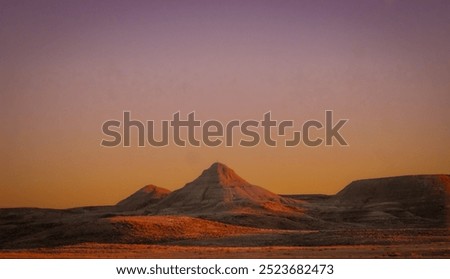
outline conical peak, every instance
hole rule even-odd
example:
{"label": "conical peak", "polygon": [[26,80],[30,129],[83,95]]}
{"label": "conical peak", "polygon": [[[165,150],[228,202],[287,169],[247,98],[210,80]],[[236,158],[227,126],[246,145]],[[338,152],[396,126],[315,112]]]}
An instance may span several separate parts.
{"label": "conical peak", "polygon": [[219,183],[224,185],[237,184],[249,184],[238,175],[230,168],[224,164],[219,162],[215,162],[207,169],[202,172],[202,174],[194,181],[200,182]]}
{"label": "conical peak", "polygon": [[173,192],[159,203],[157,205],[160,214],[179,212],[194,212],[202,214],[216,212],[230,212],[234,210],[259,210],[265,207],[265,203],[281,203],[281,198],[277,195],[263,188],[250,184],[235,173],[232,169],[221,163],[216,162],[202,172],[202,174],[192,182],[188,183],[183,187]]}
{"label": "conical peak", "polygon": [[150,184],[148,185],[147,185],[143,187],[138,190],[139,192],[143,192],[147,193],[152,192],[157,188],[155,185]]}
{"label": "conical peak", "polygon": [[169,193],[170,191],[166,189],[162,188],[152,184],[148,184],[150,185],[147,185],[138,190],[138,192],[147,193],[154,193],[152,192],[159,193]]}
{"label": "conical peak", "polygon": [[204,171],[210,172],[214,172],[224,174],[230,173],[230,172],[234,173],[234,171],[230,168],[224,164],[219,162],[215,162],[207,169]]}
{"label": "conical peak", "polygon": [[228,168],[226,165],[220,162],[214,162],[209,168],[209,169],[213,169],[221,167],[226,168]]}

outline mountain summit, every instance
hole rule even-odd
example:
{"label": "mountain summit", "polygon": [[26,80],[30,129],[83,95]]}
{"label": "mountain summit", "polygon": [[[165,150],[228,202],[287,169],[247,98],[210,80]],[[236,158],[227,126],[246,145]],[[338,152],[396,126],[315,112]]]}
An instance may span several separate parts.
{"label": "mountain summit", "polygon": [[190,183],[203,184],[217,183],[225,187],[237,187],[245,185],[251,185],[234,172],[234,170],[219,162],[214,162],[208,169],[204,170],[200,176],[196,180]]}
{"label": "mountain summit", "polygon": [[267,204],[276,204],[278,208],[285,208],[282,204],[283,198],[261,187],[251,184],[243,179],[230,168],[223,164],[216,162],[207,169],[202,172],[200,176],[180,189],[173,192],[159,203],[157,205],[157,214],[169,214],[190,213],[207,214],[232,211],[267,210]]}

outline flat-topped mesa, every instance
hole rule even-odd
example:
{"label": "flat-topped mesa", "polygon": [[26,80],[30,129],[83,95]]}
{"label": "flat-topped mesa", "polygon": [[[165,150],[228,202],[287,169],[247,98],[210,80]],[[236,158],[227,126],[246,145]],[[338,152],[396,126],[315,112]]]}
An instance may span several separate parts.
{"label": "flat-topped mesa", "polygon": [[384,201],[393,200],[404,201],[410,199],[417,199],[422,200],[427,198],[436,197],[444,198],[446,196],[450,193],[450,175],[408,175],[406,176],[388,177],[382,178],[358,180],[351,183],[338,193],[337,192],[336,198],[344,202],[349,202],[353,203],[357,202],[378,201]]}
{"label": "flat-topped mesa", "polygon": [[450,226],[450,175],[409,175],[407,176],[389,177],[383,178],[359,180],[351,183],[338,193],[333,199],[336,204],[356,209],[360,212],[371,210],[369,211],[385,212],[397,218],[411,218],[411,213],[419,218],[425,218],[431,220],[437,220],[442,225]]}

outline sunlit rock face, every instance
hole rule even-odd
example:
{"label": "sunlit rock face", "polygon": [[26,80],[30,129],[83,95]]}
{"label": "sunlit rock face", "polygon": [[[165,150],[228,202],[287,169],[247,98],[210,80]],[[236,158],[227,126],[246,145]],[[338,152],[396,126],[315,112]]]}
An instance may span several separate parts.
{"label": "sunlit rock face", "polygon": [[173,214],[180,213],[210,213],[236,210],[243,209],[264,210],[264,206],[270,204],[278,204],[280,208],[283,208],[283,203],[287,200],[261,187],[250,184],[225,165],[220,163],[214,163],[208,169],[204,170],[198,178],[187,184],[182,188],[172,193],[157,205],[157,209],[160,214],[163,213]]}

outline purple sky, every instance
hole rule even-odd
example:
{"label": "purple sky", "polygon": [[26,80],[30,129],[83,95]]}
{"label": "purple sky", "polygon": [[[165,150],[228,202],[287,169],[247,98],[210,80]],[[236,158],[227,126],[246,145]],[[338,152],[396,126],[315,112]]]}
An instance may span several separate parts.
{"label": "purple sky", "polygon": [[[249,181],[279,193],[334,193],[352,180],[367,177],[422,173],[450,173],[450,50],[450,1],[128,1],[0,1],[0,121],[2,132],[0,151],[3,182],[0,187],[0,206],[40,206],[63,207],[80,205],[113,203],[147,183],[174,189],[191,180],[214,161],[223,161]],[[100,147],[101,124],[108,119],[120,118],[123,110],[130,110],[134,118],[154,120],[169,119],[176,110],[185,115],[194,110],[203,121],[212,118],[221,120],[261,118],[263,113],[270,110],[276,119],[293,119],[301,123],[311,118],[323,119],[325,109],[333,109],[336,117],[351,119],[344,132],[350,144],[348,148],[330,147],[286,149],[261,146],[249,149],[235,148],[130,148],[107,149]]]}

